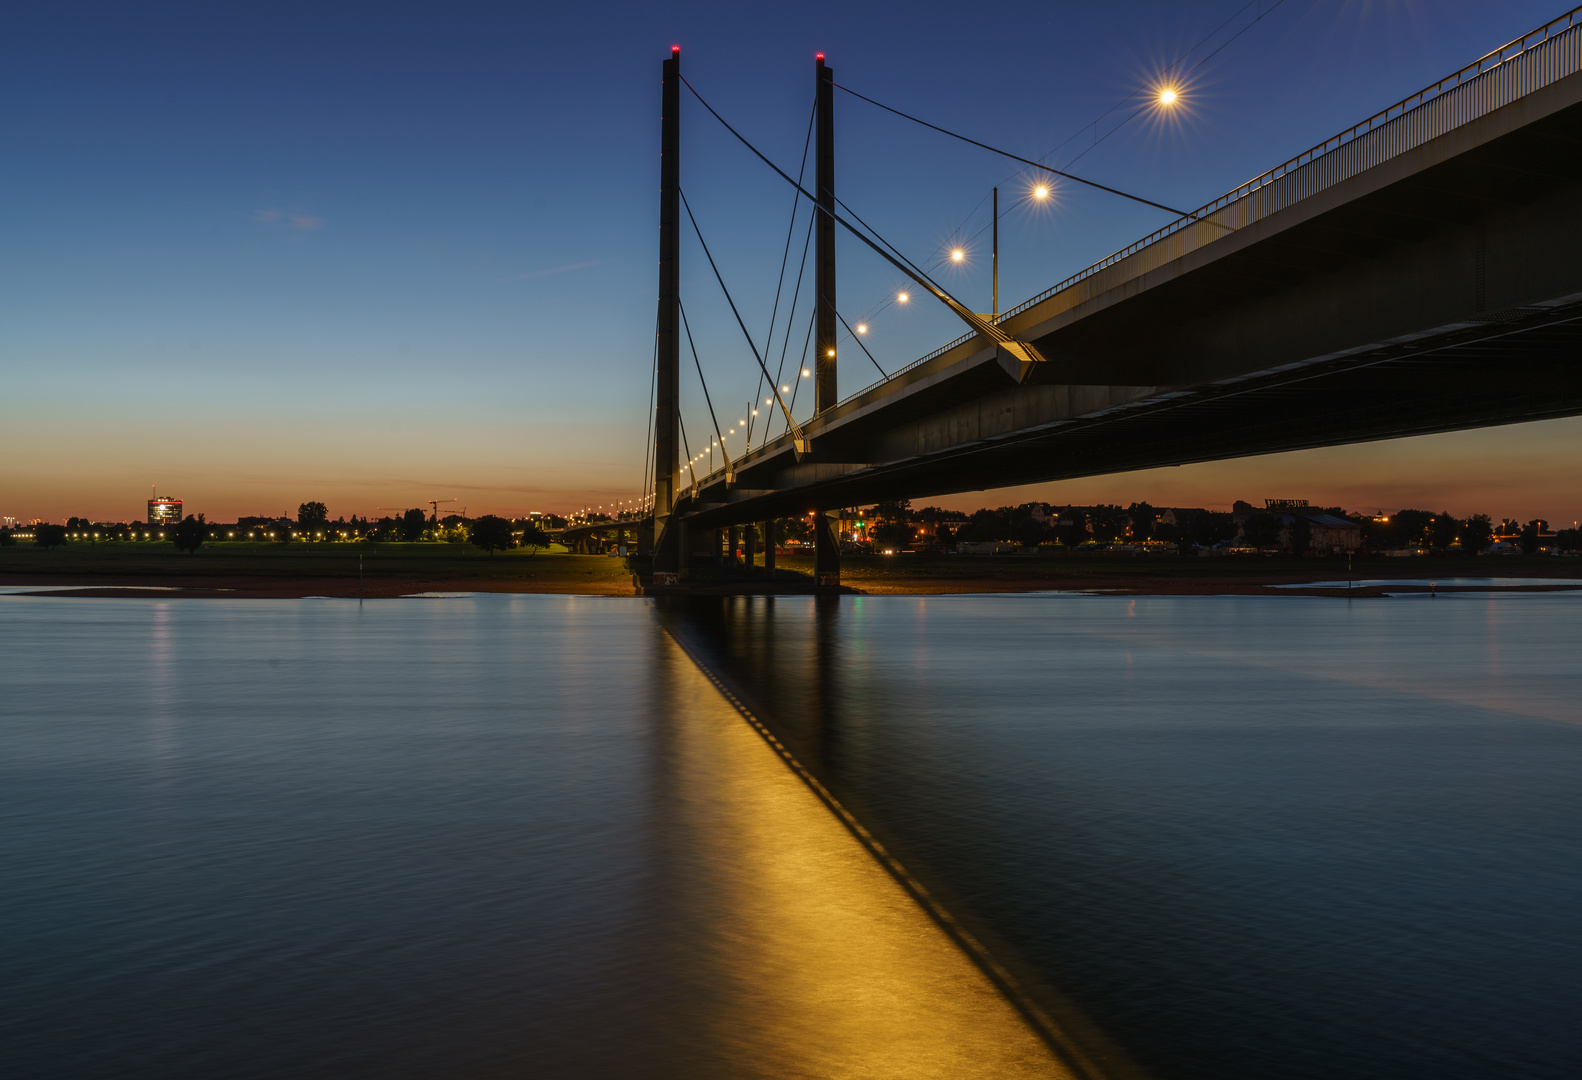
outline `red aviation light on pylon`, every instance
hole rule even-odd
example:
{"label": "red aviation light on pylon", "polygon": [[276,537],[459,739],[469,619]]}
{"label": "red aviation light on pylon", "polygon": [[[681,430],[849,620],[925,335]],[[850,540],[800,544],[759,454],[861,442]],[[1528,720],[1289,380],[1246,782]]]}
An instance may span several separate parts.
{"label": "red aviation light on pylon", "polygon": [[825,54],[821,52],[816,54],[816,60],[823,61],[825,58]]}
{"label": "red aviation light on pylon", "polygon": [[673,45],[672,48],[673,55],[677,54],[681,51],[681,47],[678,45]]}

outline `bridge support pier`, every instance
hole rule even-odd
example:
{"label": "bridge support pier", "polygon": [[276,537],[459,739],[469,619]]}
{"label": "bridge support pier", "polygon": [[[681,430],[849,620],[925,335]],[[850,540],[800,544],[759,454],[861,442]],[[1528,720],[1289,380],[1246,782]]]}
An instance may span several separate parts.
{"label": "bridge support pier", "polygon": [[814,528],[814,584],[818,587],[838,587],[840,583],[840,556],[837,535],[835,531],[835,512],[821,510],[815,515]]}
{"label": "bridge support pier", "polygon": [[767,579],[775,579],[775,562],[778,539],[777,534],[777,520],[771,519],[763,522],[764,541],[765,545],[764,556],[764,572]]}
{"label": "bridge support pier", "polygon": [[750,572],[755,568],[757,550],[757,524],[750,523],[743,526],[744,536],[743,552],[745,568]]}
{"label": "bridge support pier", "polygon": [[653,496],[653,581],[660,586],[677,586],[685,570],[689,554],[686,531],[673,513],[680,495],[679,382],[680,336],[679,305],[679,242],[680,238],[679,133],[680,84],[679,47],[674,47],[662,66],[659,281],[656,327],[655,429]]}
{"label": "bridge support pier", "polygon": [[740,528],[736,526],[731,526],[728,531],[727,552],[727,564],[732,566],[736,564],[738,550],[740,541]]}

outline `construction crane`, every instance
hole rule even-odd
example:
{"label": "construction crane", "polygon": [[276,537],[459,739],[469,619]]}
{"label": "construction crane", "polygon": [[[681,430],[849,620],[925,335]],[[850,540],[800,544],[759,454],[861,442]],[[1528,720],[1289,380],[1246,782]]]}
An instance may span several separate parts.
{"label": "construction crane", "polygon": [[[458,498],[438,499],[418,500],[422,502],[428,502],[431,507],[431,515],[430,522],[431,526],[437,526],[438,522],[437,509],[439,504],[459,502]],[[392,511],[398,513],[404,513],[408,507],[381,507],[376,506],[375,511]]]}

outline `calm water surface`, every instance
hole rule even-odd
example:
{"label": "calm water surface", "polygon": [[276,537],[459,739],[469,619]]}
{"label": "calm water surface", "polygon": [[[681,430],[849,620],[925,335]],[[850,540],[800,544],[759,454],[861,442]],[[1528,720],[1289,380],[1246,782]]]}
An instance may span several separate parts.
{"label": "calm water surface", "polygon": [[673,605],[634,600],[493,596],[371,602],[0,598],[0,1066],[5,1076],[650,1076],[933,1075],[1007,1075],[1053,1068],[982,979],[846,834],[713,688],[724,685],[1005,967],[1028,1009],[1062,1023],[1098,1074],[1160,1077],[1578,1077],[1582,1058],[1582,596],[1532,594],[1371,600],[1247,597],[931,597],[729,599]]}

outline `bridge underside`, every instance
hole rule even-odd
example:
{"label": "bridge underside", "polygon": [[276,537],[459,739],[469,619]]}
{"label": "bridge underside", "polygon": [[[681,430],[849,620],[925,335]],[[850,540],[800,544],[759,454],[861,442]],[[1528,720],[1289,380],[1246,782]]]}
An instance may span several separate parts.
{"label": "bridge underside", "polygon": [[799,458],[786,437],[737,461],[733,483],[719,473],[694,487],[677,511],[701,529],[837,507],[1541,419],[1582,413],[1582,76],[1577,74],[1232,231],[1201,223],[1184,230],[1216,230],[1178,243],[1180,257],[1143,262],[1148,249],[1030,307],[1001,325],[1036,345],[1047,361],[1026,368],[976,337],[828,410],[805,426],[812,448]]}

